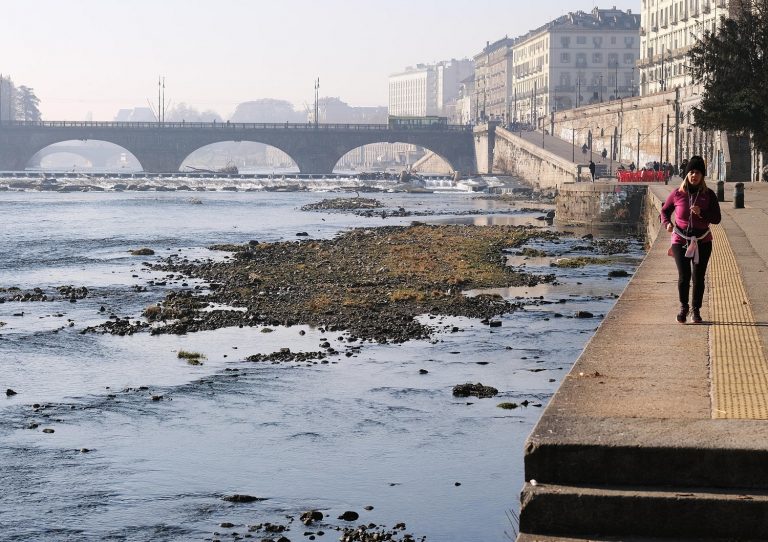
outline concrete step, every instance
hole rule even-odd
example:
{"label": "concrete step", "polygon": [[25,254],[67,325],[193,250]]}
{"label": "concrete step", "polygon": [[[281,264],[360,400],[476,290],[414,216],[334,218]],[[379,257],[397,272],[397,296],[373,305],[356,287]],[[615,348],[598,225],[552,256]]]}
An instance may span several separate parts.
{"label": "concrete step", "polygon": [[527,441],[525,454],[525,478],[543,483],[600,486],[641,486],[719,488],[744,488],[748,490],[768,490],[768,421],[750,420],[623,418],[559,417],[546,411]]}
{"label": "concrete step", "polygon": [[526,535],[577,536],[621,537],[625,536],[688,539],[692,538],[742,540],[768,540],[768,492],[752,492],[736,493],[720,490],[685,489],[681,488],[587,487],[525,483],[521,497],[522,501],[520,531]]}
{"label": "concrete step", "polygon": [[[733,542],[733,539],[727,538],[682,538],[676,537],[672,538],[626,537],[568,537],[541,535],[521,534],[516,538],[516,542],[668,542],[672,541],[677,542]],[[751,542],[742,540],[741,542]]]}

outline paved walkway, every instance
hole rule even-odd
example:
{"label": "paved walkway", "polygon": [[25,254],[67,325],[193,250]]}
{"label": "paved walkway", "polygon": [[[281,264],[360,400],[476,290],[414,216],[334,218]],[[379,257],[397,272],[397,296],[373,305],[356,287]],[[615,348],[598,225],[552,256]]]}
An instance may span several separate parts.
{"label": "paved walkway", "polygon": [[566,160],[579,164],[588,164],[591,158],[597,165],[604,164],[607,169],[609,177],[615,178],[615,171],[619,164],[617,160],[611,161],[609,158],[603,159],[600,153],[602,149],[593,148],[593,152],[582,153],[581,145],[572,145],[570,141],[546,134],[542,135],[542,131],[515,131],[511,133],[519,137],[532,144],[539,146],[543,146],[544,149]]}
{"label": "paved walkway", "polygon": [[[726,193],[722,225],[714,227],[715,251],[709,268],[702,325],[677,325],[676,272],[673,260],[666,255],[670,237],[660,231],[641,266],[551,401],[527,442],[525,459],[526,483],[522,493],[521,540],[566,540],[565,536],[594,540],[631,540],[633,536],[688,538],[768,539],[768,276],[768,184],[745,184],[745,209],[733,209],[731,193]],[[673,185],[649,187],[659,200],[664,199]]]}

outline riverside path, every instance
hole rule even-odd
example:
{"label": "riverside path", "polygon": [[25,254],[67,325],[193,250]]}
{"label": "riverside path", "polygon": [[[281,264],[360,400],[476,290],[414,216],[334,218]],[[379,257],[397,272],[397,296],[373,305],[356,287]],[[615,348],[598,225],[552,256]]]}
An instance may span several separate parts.
{"label": "riverside path", "polygon": [[[666,255],[670,235],[658,229],[646,258],[553,397],[526,443],[519,542],[539,541],[673,539],[768,540],[768,258],[768,183],[750,183],[745,185],[745,209],[735,209],[726,194],[721,225],[713,226],[715,246],[708,272],[702,324],[677,324],[676,272],[673,260]],[[649,187],[649,200],[657,210],[674,185]]]}

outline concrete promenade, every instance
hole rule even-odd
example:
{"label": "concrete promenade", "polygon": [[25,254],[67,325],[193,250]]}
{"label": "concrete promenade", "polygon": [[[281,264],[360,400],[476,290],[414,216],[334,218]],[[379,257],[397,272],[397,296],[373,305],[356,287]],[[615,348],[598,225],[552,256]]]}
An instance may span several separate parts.
{"label": "concrete promenade", "polygon": [[[722,224],[713,228],[715,247],[708,273],[702,325],[675,323],[678,307],[674,261],[666,255],[670,235],[661,230],[653,241],[646,258],[550,402],[525,445],[525,471],[519,541],[677,539],[768,540],[768,266],[768,184],[745,184],[745,209],[733,209],[731,193],[726,192]],[[674,185],[649,187],[658,207]]]}

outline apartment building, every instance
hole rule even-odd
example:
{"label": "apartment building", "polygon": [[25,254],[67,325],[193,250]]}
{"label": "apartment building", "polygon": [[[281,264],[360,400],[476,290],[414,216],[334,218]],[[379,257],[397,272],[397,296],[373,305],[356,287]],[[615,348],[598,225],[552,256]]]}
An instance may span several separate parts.
{"label": "apartment building", "polygon": [[690,86],[691,81],[687,74],[686,55],[699,38],[703,36],[705,31],[717,32],[721,17],[731,17],[733,8],[728,0],[642,0],[642,22],[640,30],[640,51],[639,72],[640,94],[644,96],[680,87]]}
{"label": "apartment building", "polygon": [[477,122],[484,122],[488,120],[499,120],[503,123],[511,118],[512,102],[510,90],[513,83],[513,46],[514,40],[506,37],[493,43],[488,42],[483,50],[474,56],[475,70],[473,93],[469,98],[472,117]]}
{"label": "apartment building", "polygon": [[419,64],[415,67],[409,67],[403,72],[391,75],[389,79],[389,114],[399,116],[446,116],[447,112],[458,98],[461,81],[474,72],[474,62],[467,59],[453,60],[431,64]]}
{"label": "apartment building", "polygon": [[637,95],[635,66],[640,55],[640,16],[627,11],[595,8],[589,13],[581,11],[569,13],[513,41],[512,106],[510,120],[539,126],[551,113],[588,104]]}

